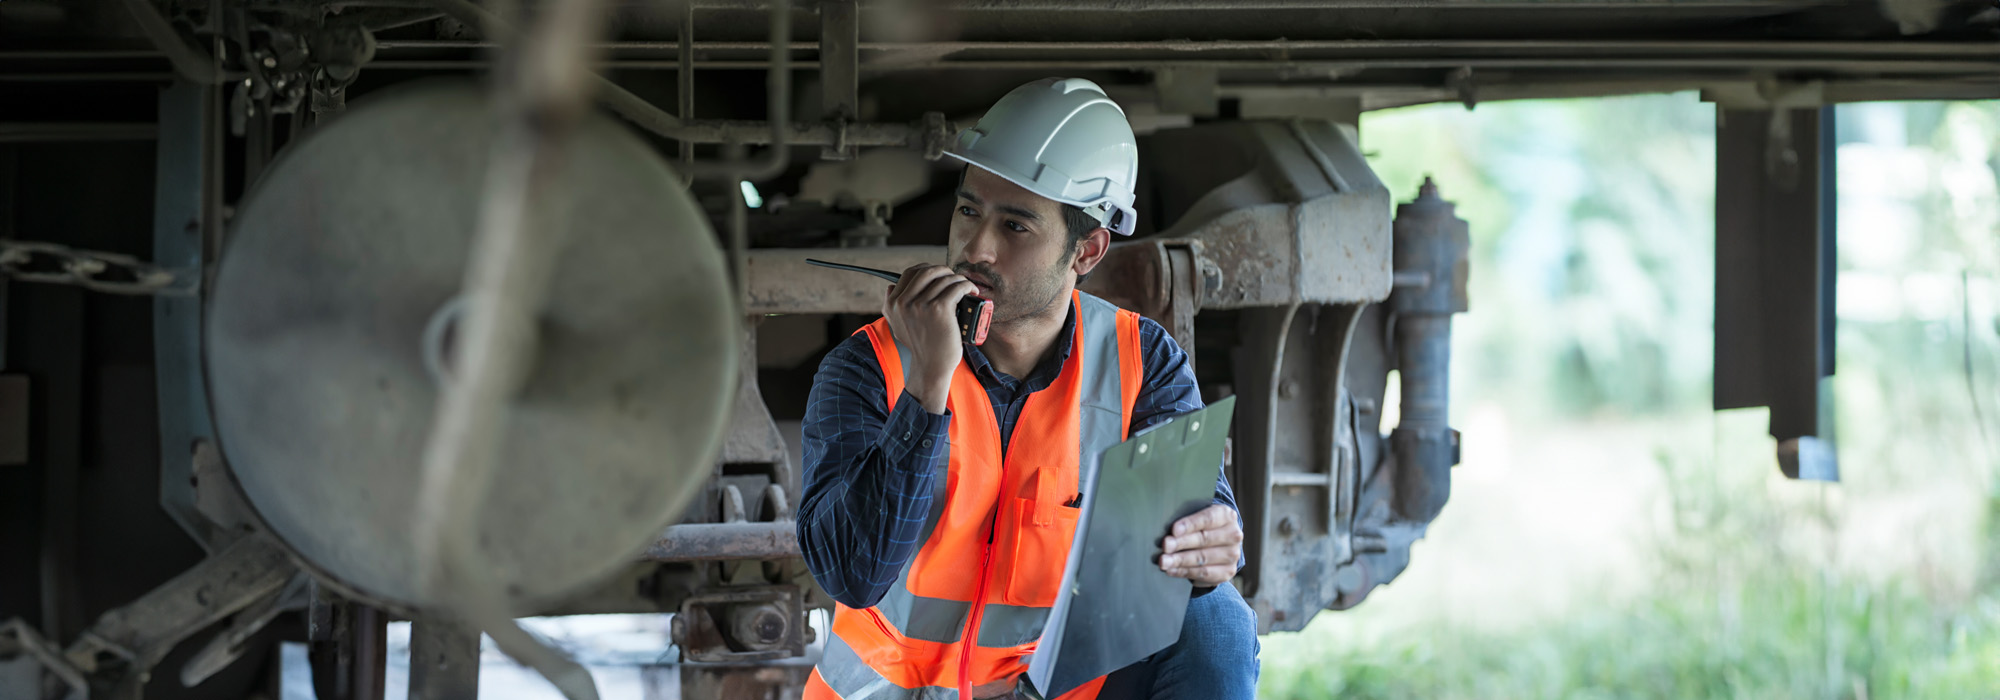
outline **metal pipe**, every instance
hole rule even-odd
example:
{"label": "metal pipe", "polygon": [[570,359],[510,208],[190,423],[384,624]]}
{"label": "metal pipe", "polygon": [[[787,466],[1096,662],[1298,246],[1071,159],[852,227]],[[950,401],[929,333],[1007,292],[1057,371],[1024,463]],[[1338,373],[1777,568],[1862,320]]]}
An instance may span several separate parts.
{"label": "metal pipe", "polygon": [[1441,199],[1434,184],[1426,178],[1415,201],[1400,205],[1394,222],[1393,267],[1410,282],[1420,274],[1427,278],[1422,285],[1396,286],[1388,302],[1396,315],[1393,335],[1397,354],[1401,397],[1400,421],[1390,435],[1396,456],[1396,508],[1404,518],[1427,521],[1435,517],[1449,497],[1450,468],[1457,463],[1457,433],[1449,427],[1449,375],[1452,314],[1467,310],[1466,288],[1469,235],[1467,223],[1455,216],[1453,204]]}
{"label": "metal pipe", "polygon": [[672,526],[641,556],[644,561],[669,562],[712,561],[736,559],[780,559],[800,556],[795,521],[776,521],[772,522],[690,524]]}
{"label": "metal pipe", "polygon": [[787,137],[790,120],[790,55],[785,48],[790,42],[790,3],[780,1],[770,9],[770,67],[767,73],[767,121],[770,126],[770,146],[759,161],[727,161],[719,163],[692,162],[686,166],[691,177],[757,181],[780,175],[789,164]]}
{"label": "metal pipe", "polygon": [[[666,131],[680,126],[680,119],[664,111],[600,75],[589,74],[588,78],[598,91],[598,98],[606,108],[649,132],[664,135]],[[460,22],[485,28],[504,37],[514,34],[514,29],[483,8],[467,0],[431,0],[439,9]],[[375,61],[370,67],[386,67]]]}
{"label": "metal pipe", "polygon": [[187,45],[157,8],[148,0],[122,0],[122,3],[149,41],[169,59],[178,74],[189,81],[206,85],[216,85],[242,77],[226,71],[212,58]]}

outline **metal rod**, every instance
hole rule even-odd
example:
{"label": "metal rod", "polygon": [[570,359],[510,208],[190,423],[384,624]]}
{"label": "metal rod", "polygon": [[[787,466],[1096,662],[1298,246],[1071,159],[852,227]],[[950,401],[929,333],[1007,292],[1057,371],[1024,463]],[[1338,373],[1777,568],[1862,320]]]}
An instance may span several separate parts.
{"label": "metal rod", "polygon": [[215,59],[187,45],[168,21],[149,0],[122,0],[123,5],[150,42],[168,58],[179,75],[192,82],[208,85],[216,85],[242,77],[224,70]]}
{"label": "metal rod", "polygon": [[795,522],[790,521],[768,522],[693,524],[670,526],[658,541],[648,547],[642,558],[647,561],[670,562],[709,561],[736,559],[779,559],[800,556]]}
{"label": "metal rod", "polygon": [[[664,131],[680,126],[680,120],[600,75],[588,74],[584,79],[589,80],[598,91],[598,98],[606,108],[645,130],[664,135]],[[484,27],[505,37],[514,34],[514,29],[480,6],[466,0],[431,0],[441,10],[455,19],[473,26]],[[579,49],[587,50],[602,44],[591,44]]]}
{"label": "metal rod", "polygon": [[859,86],[858,73],[859,15],[855,0],[820,0],[821,23],[819,41],[821,91],[823,106],[821,119],[841,126],[834,145],[823,152],[823,157],[852,158],[855,154],[855,148],[847,142],[845,126],[859,118]]}
{"label": "metal rod", "polygon": [[759,161],[728,161],[720,163],[689,163],[687,167],[690,175],[698,179],[703,178],[757,181],[780,175],[789,164],[787,136],[790,119],[790,62],[789,51],[782,49],[790,43],[790,3],[780,1],[770,9],[770,43],[774,48],[770,54],[770,67],[767,73],[767,121],[770,125],[770,146]]}

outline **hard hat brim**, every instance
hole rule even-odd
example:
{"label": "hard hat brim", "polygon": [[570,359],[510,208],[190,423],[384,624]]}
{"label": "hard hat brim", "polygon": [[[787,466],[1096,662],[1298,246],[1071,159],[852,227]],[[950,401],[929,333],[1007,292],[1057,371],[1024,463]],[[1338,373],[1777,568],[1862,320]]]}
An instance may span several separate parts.
{"label": "hard hat brim", "polygon": [[1100,226],[1118,235],[1131,236],[1137,213],[1129,204],[1120,204],[1109,198],[1086,202],[1053,195],[1038,188],[1032,178],[1001,165],[985,163],[973,157],[951,150],[947,150],[942,154],[969,165],[975,166],[1004,179],[1036,195],[1058,203],[1086,209],[1104,205],[1116,213],[1115,222],[1100,220]]}

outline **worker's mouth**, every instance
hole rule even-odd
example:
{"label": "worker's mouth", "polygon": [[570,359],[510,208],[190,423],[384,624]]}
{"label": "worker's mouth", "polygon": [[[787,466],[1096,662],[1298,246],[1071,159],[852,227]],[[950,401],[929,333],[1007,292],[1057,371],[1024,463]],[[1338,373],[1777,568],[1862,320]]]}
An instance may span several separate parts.
{"label": "worker's mouth", "polygon": [[988,273],[978,270],[977,266],[961,264],[953,270],[975,284],[979,296],[988,299],[993,299],[998,288],[993,281],[993,276]]}

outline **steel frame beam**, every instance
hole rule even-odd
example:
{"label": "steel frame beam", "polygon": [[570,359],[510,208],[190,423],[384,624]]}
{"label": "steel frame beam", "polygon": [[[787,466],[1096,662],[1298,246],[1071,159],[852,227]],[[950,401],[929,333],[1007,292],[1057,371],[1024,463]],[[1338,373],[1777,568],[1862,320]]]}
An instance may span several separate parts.
{"label": "steel frame beam", "polygon": [[[194,280],[194,289],[204,288],[211,247],[218,244],[222,126],[217,88],[179,81],[160,92],[155,186],[153,260]],[[164,510],[203,547],[213,549],[213,525],[197,511],[193,474],[193,458],[198,441],[214,442],[201,356],[202,300],[198,295],[160,295],[154,297],[153,331],[160,442],[159,499]]]}
{"label": "steel frame beam", "polygon": [[1834,370],[1835,151],[1832,107],[1737,111],[1718,106],[1716,200],[1716,306],[1713,395],[1715,410],[1769,406],[1771,436],[1778,441],[1780,470],[1791,478],[1838,481],[1838,469],[1831,447],[1829,378]]}

